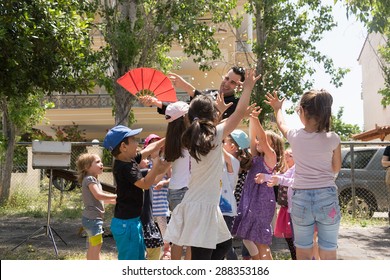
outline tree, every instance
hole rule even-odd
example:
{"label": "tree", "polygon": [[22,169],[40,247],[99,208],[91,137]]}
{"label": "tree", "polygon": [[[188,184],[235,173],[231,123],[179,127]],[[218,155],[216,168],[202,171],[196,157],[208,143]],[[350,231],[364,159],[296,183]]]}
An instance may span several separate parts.
{"label": "tree", "polygon": [[380,65],[382,69],[385,82],[385,87],[379,90],[379,92],[383,97],[381,102],[384,107],[390,105],[390,6],[388,0],[345,0],[344,2],[347,8],[348,14],[354,14],[360,21],[364,23],[369,33],[373,32],[377,32],[385,36],[386,40],[386,44],[380,47],[378,51],[380,59],[378,59]]}
{"label": "tree", "polygon": [[[263,104],[265,93],[277,90],[281,96],[296,103],[304,91],[311,88],[314,83],[309,77],[315,73],[314,63],[322,65],[326,73],[330,75],[330,81],[337,87],[342,85],[341,80],[349,70],[335,67],[331,58],[320,53],[316,48],[315,43],[321,40],[323,33],[332,29],[335,25],[332,15],[332,6],[321,5],[321,1],[315,1],[303,0],[299,1],[279,0],[251,0],[245,6],[245,11],[254,17],[254,30],[256,39],[251,42],[242,42],[253,44],[252,48],[255,57],[247,56],[248,64],[252,64],[262,76],[262,80],[257,86],[254,101],[258,104]],[[242,20],[238,13],[232,23],[236,29]],[[262,119],[271,110],[267,106],[260,117]],[[242,38],[246,34],[237,34],[236,38]],[[291,107],[288,111],[293,112]]]}
{"label": "tree", "polygon": [[107,48],[110,52],[111,66],[110,80],[104,86],[113,97],[114,105],[115,124],[128,125],[131,108],[136,99],[115,82],[130,69],[141,67],[154,67],[166,72],[172,68],[175,60],[167,55],[174,43],[179,44],[186,55],[194,60],[202,70],[209,69],[208,62],[218,59],[221,54],[217,40],[213,37],[217,29],[212,23],[217,24],[228,19],[229,11],[235,7],[237,1],[177,0],[166,1],[148,0],[123,0],[119,1],[103,0],[100,3],[101,29]]}
{"label": "tree", "polygon": [[344,107],[340,107],[338,112],[337,112],[336,116],[333,116],[331,125],[332,131],[336,132],[340,137],[342,142],[343,141],[349,141],[353,140],[351,135],[359,134],[361,131],[358,125],[347,124],[342,121],[342,116],[344,111]]}
{"label": "tree", "polygon": [[97,78],[102,77],[104,68],[97,63],[101,60],[100,53],[92,51],[90,34],[93,26],[94,14],[96,7],[90,1],[68,0],[55,1],[45,0],[29,0],[25,1],[1,1],[0,6],[0,103],[2,115],[2,128],[0,154],[1,169],[0,174],[0,204],[9,198],[13,154],[16,137],[38,122],[42,117],[46,106],[42,101],[43,97],[54,92],[62,93],[71,92],[90,92]]}

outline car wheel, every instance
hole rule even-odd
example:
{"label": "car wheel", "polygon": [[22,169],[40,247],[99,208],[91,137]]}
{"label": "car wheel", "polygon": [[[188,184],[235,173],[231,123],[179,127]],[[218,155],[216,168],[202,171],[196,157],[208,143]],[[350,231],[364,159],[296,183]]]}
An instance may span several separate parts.
{"label": "car wheel", "polygon": [[52,182],[53,184],[58,190],[63,191],[71,191],[76,188],[77,184],[76,182],[64,179],[64,178],[57,177],[53,177]]}
{"label": "car wheel", "polygon": [[[374,213],[375,209],[375,208],[370,200],[363,196],[355,196],[355,218],[364,218],[368,219],[372,217]],[[343,203],[341,203],[342,209],[343,212],[347,214],[352,216],[353,214],[353,205],[354,201],[353,201],[352,197],[346,198],[345,196],[343,199]]]}

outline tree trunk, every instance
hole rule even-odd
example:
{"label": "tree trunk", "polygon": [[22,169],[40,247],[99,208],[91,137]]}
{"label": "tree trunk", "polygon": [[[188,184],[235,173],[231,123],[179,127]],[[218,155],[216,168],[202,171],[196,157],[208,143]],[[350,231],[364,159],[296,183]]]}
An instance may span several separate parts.
{"label": "tree trunk", "polygon": [[11,181],[11,177],[13,165],[13,159],[15,143],[15,128],[14,124],[10,120],[8,112],[8,108],[5,99],[0,104],[1,108],[3,112],[3,129],[5,144],[5,151],[4,156],[1,163],[0,182],[0,205],[2,205],[9,200],[10,193]]}
{"label": "tree trunk", "polygon": [[115,105],[115,125],[119,125],[119,124],[127,126],[129,125],[129,118],[130,112],[132,105],[134,99],[131,94],[124,89],[118,84],[115,84],[115,91],[114,95]]}
{"label": "tree trunk", "polygon": [[[112,43],[112,60],[114,87],[113,100],[114,98],[114,111],[115,125],[122,125],[129,126],[129,121],[130,111],[135,99],[132,95],[118,84],[116,80],[125,74],[130,65],[123,65],[119,60],[117,56],[116,45]],[[131,24],[131,29],[132,31],[136,22],[137,14],[137,0],[130,0],[128,1],[117,2],[105,1],[105,8],[112,8],[117,4],[116,8],[119,13],[119,19],[124,20],[128,19],[130,20],[129,24]],[[114,27],[116,23],[108,21],[107,25],[108,25],[107,29],[109,33],[114,32]]]}

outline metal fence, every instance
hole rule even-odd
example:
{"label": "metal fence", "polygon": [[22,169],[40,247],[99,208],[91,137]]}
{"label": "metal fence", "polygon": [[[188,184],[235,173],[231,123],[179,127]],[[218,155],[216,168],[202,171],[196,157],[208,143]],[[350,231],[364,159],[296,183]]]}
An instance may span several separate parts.
{"label": "metal fence", "polygon": [[[34,157],[32,151],[32,147],[31,142],[27,142],[23,143],[19,143],[16,145],[14,158],[13,171],[11,178],[11,195],[14,193],[18,193],[24,196],[32,196],[40,192],[47,187],[49,180],[49,170],[37,169],[33,169],[33,163]],[[76,171],[76,161],[80,154],[87,152],[96,153],[102,158],[103,163],[106,167],[103,173],[99,178],[101,181],[111,185],[113,184],[113,179],[110,167],[112,164],[112,157],[110,153],[101,146],[101,143],[91,142],[72,142],[71,144],[70,171]],[[68,191],[73,190],[78,184],[69,178],[73,176],[57,176],[53,182],[54,187],[62,191]]]}
{"label": "metal fence", "polygon": [[[383,214],[386,218],[389,207],[390,194],[386,188],[385,179],[386,170],[381,165],[381,161],[384,149],[390,142],[342,142],[342,167],[335,180],[338,187],[340,204],[344,213],[347,213],[357,218],[370,218],[380,212],[387,212]],[[18,143],[15,153],[13,173],[11,183],[11,194],[16,191],[30,193],[34,190],[39,191],[43,185],[47,185],[47,176],[44,170],[36,170],[32,169],[32,158],[31,143]],[[109,184],[113,184],[112,174],[109,168],[112,165],[112,158],[111,154],[101,147],[101,143],[81,143],[72,143],[71,167],[72,171],[76,169],[75,164],[77,157],[82,153],[89,151],[100,155],[106,168],[108,168],[99,178],[102,182]],[[56,182],[55,187],[63,191],[65,191],[75,188],[65,179],[60,179]]]}
{"label": "metal fence", "polygon": [[[340,203],[343,211],[357,218],[362,218],[371,217],[378,212],[389,212],[390,193],[387,189],[385,181],[386,169],[381,165],[381,161],[385,147],[390,144],[390,142],[342,142],[342,167],[336,178],[336,184],[338,188]],[[383,216],[387,217],[387,213]]]}

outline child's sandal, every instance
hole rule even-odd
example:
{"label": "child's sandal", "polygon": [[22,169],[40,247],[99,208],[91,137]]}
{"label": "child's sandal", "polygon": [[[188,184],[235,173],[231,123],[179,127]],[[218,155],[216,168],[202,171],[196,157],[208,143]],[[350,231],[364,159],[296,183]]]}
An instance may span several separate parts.
{"label": "child's sandal", "polygon": [[164,251],[162,258],[160,259],[165,260],[171,260],[171,255],[170,251],[166,251],[165,253]]}

